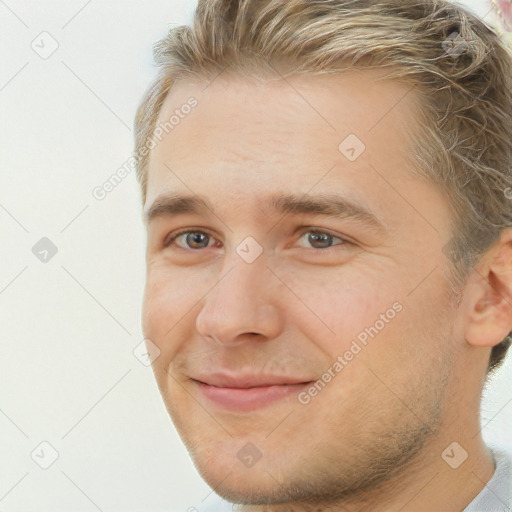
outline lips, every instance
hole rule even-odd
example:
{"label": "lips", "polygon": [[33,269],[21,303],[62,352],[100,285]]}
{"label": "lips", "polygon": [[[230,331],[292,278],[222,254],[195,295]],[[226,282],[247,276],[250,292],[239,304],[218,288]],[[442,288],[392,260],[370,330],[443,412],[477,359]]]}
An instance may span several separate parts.
{"label": "lips", "polygon": [[227,374],[215,373],[214,373],[203,376],[199,376],[193,379],[211,386],[223,388],[232,388],[245,389],[257,387],[266,387],[276,385],[292,385],[306,382],[310,382],[311,379],[304,379],[281,376],[247,375],[233,376]]}
{"label": "lips", "polygon": [[303,379],[284,376],[240,375],[236,376],[217,373],[203,375],[192,379],[203,397],[212,404],[218,407],[235,411],[246,412],[273,405],[280,401],[291,398],[299,393],[313,382],[308,378]]}

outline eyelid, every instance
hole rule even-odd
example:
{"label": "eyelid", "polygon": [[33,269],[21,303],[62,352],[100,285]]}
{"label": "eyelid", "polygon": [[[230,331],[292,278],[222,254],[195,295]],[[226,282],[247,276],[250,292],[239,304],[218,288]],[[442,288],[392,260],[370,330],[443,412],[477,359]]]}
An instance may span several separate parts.
{"label": "eyelid", "polygon": [[[341,240],[344,244],[337,244],[339,245],[350,244],[354,245],[356,243],[345,235],[335,234],[329,230],[322,228],[317,228],[313,226],[308,226],[304,227],[304,230],[301,226],[296,232],[300,232],[300,238],[306,233],[313,232],[319,234],[327,234],[333,238],[337,238]],[[324,251],[329,249],[318,249]]]}

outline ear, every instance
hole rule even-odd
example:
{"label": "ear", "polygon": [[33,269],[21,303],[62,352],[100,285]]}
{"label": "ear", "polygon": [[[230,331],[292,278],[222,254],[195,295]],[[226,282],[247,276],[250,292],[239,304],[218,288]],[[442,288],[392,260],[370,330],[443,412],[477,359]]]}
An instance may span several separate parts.
{"label": "ear", "polygon": [[464,292],[465,298],[466,323],[465,334],[466,341],[471,345],[478,347],[493,347],[499,344],[512,330],[512,227],[503,230],[498,241],[487,251],[472,271]]}

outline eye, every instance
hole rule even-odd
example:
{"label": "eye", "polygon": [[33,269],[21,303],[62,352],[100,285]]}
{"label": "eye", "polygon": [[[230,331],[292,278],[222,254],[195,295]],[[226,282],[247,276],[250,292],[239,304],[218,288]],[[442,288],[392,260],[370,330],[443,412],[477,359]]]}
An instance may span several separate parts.
{"label": "eye", "polygon": [[[194,250],[207,248],[214,239],[211,235],[203,231],[197,230],[183,230],[168,236],[164,243],[164,247],[168,247],[174,245],[184,249],[192,249]],[[306,237],[307,242],[311,244],[313,249],[323,250],[324,251],[336,246],[341,245],[350,244],[349,241],[326,232],[318,230],[310,230],[301,235],[300,240]],[[342,243],[334,244],[332,241],[337,239]],[[181,240],[183,243],[176,243]]]}
{"label": "eye", "polygon": [[[336,245],[342,245],[350,243],[342,238],[338,237],[326,232],[314,230],[311,230],[304,233],[299,239],[306,237],[307,242],[313,245],[313,249],[319,249],[323,250],[328,249]],[[332,241],[335,239],[340,240],[341,243],[333,245]]]}
{"label": "eye", "polygon": [[177,244],[179,248],[180,247],[184,249],[202,249],[208,247],[209,241],[214,239],[207,233],[202,231],[188,230],[184,230],[177,233],[172,234],[168,237],[164,243],[164,247],[168,247],[176,243],[183,235],[187,235],[182,239],[186,245],[184,246]]}

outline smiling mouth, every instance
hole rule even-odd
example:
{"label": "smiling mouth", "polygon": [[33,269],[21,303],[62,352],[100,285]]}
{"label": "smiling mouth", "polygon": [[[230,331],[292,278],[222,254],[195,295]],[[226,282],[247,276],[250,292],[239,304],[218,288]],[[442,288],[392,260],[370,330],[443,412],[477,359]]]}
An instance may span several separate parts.
{"label": "smiling mouth", "polygon": [[313,381],[294,383],[268,383],[257,385],[253,385],[245,384],[244,386],[231,384],[227,385],[215,385],[192,379],[199,389],[200,393],[209,402],[220,408],[236,411],[247,412],[274,405],[278,402],[296,395],[312,384]]}

